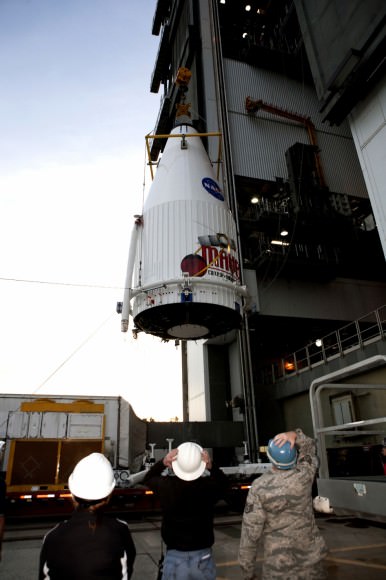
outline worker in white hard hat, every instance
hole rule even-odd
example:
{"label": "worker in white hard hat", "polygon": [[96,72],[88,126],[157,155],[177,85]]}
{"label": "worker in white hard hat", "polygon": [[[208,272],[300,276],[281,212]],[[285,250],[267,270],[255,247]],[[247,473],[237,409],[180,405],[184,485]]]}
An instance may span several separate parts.
{"label": "worker in white hard hat", "polygon": [[162,520],[161,535],[166,548],[163,564],[162,580],[214,580],[216,576],[216,568],[212,553],[212,548],[214,541],[213,523],[214,515],[214,506],[223,494],[227,485],[227,479],[223,472],[213,464],[208,452],[195,442],[185,442],[169,452],[163,459],[154,464],[145,476],[143,483],[155,492],[159,499],[162,511]]}
{"label": "worker in white hard hat", "polygon": [[43,540],[40,557],[39,580],[57,580],[62,579],[81,580],[97,578],[107,578],[111,580],[129,579],[132,575],[136,551],[130,531],[126,522],[104,515],[104,511],[108,504],[115,485],[114,472],[108,459],[102,453],[92,453],[78,462],[69,478],[68,485],[72,496],[75,509],[71,517],[67,520],[60,523],[46,534]]}

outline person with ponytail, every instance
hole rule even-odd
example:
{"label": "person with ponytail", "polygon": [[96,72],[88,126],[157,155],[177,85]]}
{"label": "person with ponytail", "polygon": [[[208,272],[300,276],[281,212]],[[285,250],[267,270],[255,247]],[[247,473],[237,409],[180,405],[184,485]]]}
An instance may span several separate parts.
{"label": "person with ponytail", "polygon": [[44,536],[40,555],[39,580],[92,580],[96,579],[125,580],[131,578],[136,554],[135,546],[127,523],[114,517],[109,517],[105,512],[115,485],[114,472],[108,459],[102,453],[92,453],[78,462],[69,478],[69,487],[75,508],[71,518],[58,524]]}

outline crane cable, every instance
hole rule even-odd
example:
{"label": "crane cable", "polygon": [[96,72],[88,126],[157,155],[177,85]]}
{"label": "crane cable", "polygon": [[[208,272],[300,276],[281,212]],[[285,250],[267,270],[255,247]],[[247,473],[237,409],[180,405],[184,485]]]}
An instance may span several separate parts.
{"label": "crane cable", "polygon": [[87,336],[69,356],[53,371],[49,374],[43,382],[36,388],[32,394],[36,393],[61,369],[63,368],[65,364],[66,364],[100,331],[112,317],[116,313],[112,313],[94,330]]}

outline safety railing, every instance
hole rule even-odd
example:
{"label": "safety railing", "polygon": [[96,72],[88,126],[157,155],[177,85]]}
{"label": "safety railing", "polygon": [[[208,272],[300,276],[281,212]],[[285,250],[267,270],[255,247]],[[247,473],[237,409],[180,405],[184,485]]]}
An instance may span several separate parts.
{"label": "safety railing", "polygon": [[264,383],[273,383],[277,381],[308,370],[316,366],[324,364],[336,358],[341,357],[372,342],[386,339],[386,304],[364,316],[322,337],[318,337],[310,343],[289,355],[274,362],[270,369],[266,368],[262,378]]}

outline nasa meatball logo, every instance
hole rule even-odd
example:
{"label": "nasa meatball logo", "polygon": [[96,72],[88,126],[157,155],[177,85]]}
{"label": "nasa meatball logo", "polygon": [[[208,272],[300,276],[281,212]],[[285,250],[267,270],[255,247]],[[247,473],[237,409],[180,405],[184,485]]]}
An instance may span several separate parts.
{"label": "nasa meatball logo", "polygon": [[181,268],[182,272],[187,273],[192,277],[200,277],[205,274],[207,269],[207,265],[205,259],[201,256],[197,254],[190,254],[185,256],[181,262]]}
{"label": "nasa meatball logo", "polygon": [[202,184],[206,191],[211,195],[217,199],[221,201],[225,201],[220,188],[217,182],[211,178],[207,177],[206,177],[202,179]]}

